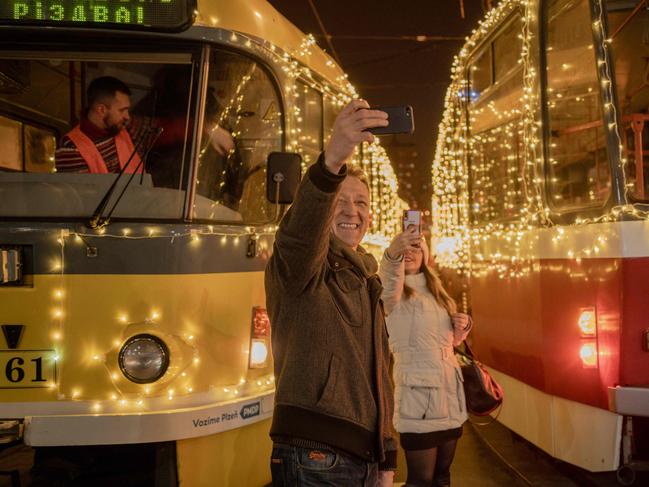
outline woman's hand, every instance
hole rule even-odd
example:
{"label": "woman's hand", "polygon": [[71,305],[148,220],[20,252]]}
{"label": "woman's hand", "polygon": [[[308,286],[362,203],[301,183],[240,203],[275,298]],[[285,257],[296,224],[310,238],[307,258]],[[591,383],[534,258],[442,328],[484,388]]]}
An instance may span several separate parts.
{"label": "woman's hand", "polygon": [[394,478],[394,471],[390,470],[380,470],[379,473],[379,477],[377,487],[392,487]]}
{"label": "woman's hand", "polygon": [[408,249],[415,249],[421,245],[425,245],[423,238],[420,234],[418,234],[415,228],[409,228],[395,237],[392,241],[386,252],[387,252],[389,258],[395,260],[400,259]]}
{"label": "woman's hand", "polygon": [[471,319],[469,315],[462,313],[455,313],[451,315],[451,320],[454,328],[460,331],[466,330],[470,325]]}

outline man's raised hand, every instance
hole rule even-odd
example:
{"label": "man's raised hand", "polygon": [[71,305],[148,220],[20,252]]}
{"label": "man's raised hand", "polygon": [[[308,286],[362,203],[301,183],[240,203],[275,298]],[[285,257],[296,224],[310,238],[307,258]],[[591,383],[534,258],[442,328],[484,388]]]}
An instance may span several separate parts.
{"label": "man's raised hand", "polygon": [[356,146],[363,142],[371,143],[374,139],[374,135],[364,130],[375,127],[384,127],[388,125],[388,115],[384,112],[376,110],[370,110],[368,103],[364,100],[353,100],[340,112],[335,121],[332,136],[325,150],[325,164],[330,173],[337,174],[352,154]]}

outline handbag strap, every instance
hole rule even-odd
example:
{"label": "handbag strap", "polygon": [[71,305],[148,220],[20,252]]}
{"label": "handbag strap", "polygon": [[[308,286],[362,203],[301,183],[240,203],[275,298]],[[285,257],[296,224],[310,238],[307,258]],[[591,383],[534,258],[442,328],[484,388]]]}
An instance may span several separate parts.
{"label": "handbag strap", "polygon": [[475,360],[475,356],[468,343],[465,339],[462,343],[464,345],[464,349],[460,349],[459,346],[454,347],[454,351],[459,354],[470,358],[474,360]]}
{"label": "handbag strap", "polygon": [[504,399],[497,408],[496,414],[492,416],[491,414],[488,414],[489,418],[489,420],[483,422],[472,419],[472,415],[469,414],[469,416],[468,421],[472,424],[478,426],[487,426],[497,421],[498,418],[502,410]]}

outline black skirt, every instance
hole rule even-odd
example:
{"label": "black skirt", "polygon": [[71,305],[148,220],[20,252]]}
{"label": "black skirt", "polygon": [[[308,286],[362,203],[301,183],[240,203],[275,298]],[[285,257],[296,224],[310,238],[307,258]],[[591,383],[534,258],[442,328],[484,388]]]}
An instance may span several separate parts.
{"label": "black skirt", "polygon": [[459,439],[462,434],[462,427],[425,433],[400,433],[400,441],[401,445],[404,450],[421,450],[435,448],[449,441]]}

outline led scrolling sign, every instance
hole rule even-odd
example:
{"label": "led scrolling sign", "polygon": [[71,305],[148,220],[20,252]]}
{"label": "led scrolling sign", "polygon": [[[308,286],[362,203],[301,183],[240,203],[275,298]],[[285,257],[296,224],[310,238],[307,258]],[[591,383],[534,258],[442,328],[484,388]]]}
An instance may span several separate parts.
{"label": "led scrolling sign", "polygon": [[63,25],[85,27],[129,27],[156,30],[179,31],[191,25],[197,0],[0,0],[0,23],[32,25]]}

